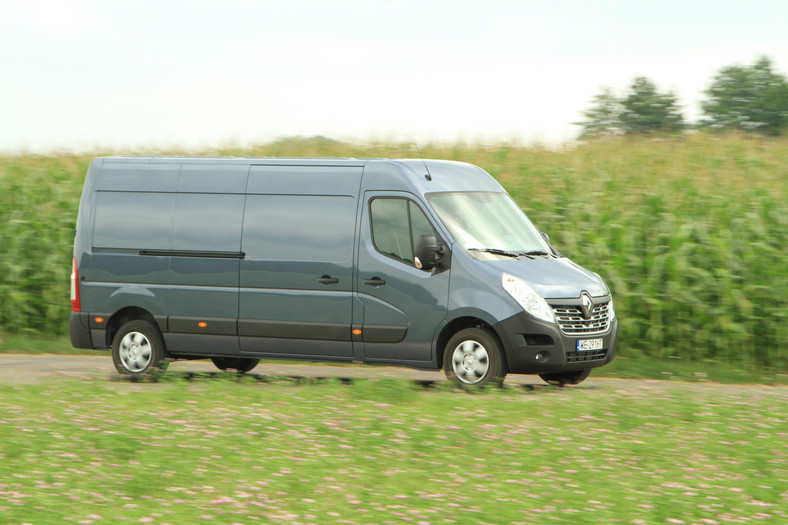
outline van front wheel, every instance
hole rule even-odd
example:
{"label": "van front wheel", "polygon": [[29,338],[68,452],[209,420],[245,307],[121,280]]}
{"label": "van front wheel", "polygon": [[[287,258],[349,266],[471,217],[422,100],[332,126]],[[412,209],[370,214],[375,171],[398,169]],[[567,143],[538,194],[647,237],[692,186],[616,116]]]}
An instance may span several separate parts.
{"label": "van front wheel", "polygon": [[141,320],[134,320],[123,325],[114,336],[112,347],[112,356],[115,367],[119,373],[136,377],[148,375],[155,371],[161,371],[166,370],[168,362],[164,360],[164,342],[161,334],[157,327],[149,321]]}
{"label": "van front wheel", "polygon": [[462,387],[481,387],[487,384],[501,385],[506,374],[506,367],[501,346],[494,334],[487,330],[479,328],[467,328],[457,333],[448,341],[444,353],[444,372],[447,377]]}

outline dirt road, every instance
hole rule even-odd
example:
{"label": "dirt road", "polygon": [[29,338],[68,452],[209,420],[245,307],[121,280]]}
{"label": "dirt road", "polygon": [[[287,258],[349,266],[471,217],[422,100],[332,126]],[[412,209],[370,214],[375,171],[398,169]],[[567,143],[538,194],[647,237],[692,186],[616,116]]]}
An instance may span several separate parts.
{"label": "dirt road", "polygon": [[[104,378],[108,381],[122,381],[122,377],[115,371],[110,356],[42,355],[0,354],[0,384],[31,384],[55,381],[71,378]],[[323,378],[364,378],[369,379],[394,378],[418,381],[446,381],[443,372],[415,370],[406,368],[381,366],[358,365],[294,364],[270,360],[261,362],[250,374],[257,376]],[[753,395],[762,392],[784,397],[788,404],[788,387],[757,385],[728,385],[704,382],[691,383],[667,380],[638,380],[597,378],[592,377],[574,388],[591,389],[602,389],[620,392],[661,392],[678,388],[688,392],[700,393],[705,391],[712,394],[734,393],[743,396]],[[170,364],[167,374],[219,373],[210,360],[176,361]],[[537,375],[508,375],[504,385],[516,387],[524,386],[531,390],[549,388]]]}
{"label": "dirt road", "polygon": [[[71,377],[102,376],[115,378],[119,375],[114,368],[110,356],[44,355],[0,354],[0,383],[35,383],[45,380]],[[445,377],[442,372],[422,371],[396,367],[354,365],[294,364],[271,361],[263,361],[250,374],[275,376],[322,377],[398,378],[427,381],[444,381]],[[176,361],[170,364],[167,373],[210,372],[219,372],[209,359],[208,360]],[[540,382],[537,377],[519,376],[534,382]]]}

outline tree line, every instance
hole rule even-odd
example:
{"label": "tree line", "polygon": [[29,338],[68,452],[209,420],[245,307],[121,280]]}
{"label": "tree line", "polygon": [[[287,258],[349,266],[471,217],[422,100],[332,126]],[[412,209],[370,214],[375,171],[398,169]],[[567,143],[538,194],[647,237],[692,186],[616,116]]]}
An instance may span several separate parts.
{"label": "tree line", "polygon": [[776,136],[788,133],[788,82],[785,76],[774,72],[770,58],[761,57],[750,66],[733,65],[720,69],[704,93],[706,98],[701,103],[702,115],[697,123],[689,123],[684,120],[676,96],[670,92],[660,92],[651,80],[643,76],[636,77],[624,95],[619,98],[611,88],[604,88],[593,100],[589,108],[583,114],[585,120],[575,123],[582,127],[580,138],[594,138],[624,135],[636,135],[680,133],[690,129],[706,129],[715,131],[756,133],[768,136]]}

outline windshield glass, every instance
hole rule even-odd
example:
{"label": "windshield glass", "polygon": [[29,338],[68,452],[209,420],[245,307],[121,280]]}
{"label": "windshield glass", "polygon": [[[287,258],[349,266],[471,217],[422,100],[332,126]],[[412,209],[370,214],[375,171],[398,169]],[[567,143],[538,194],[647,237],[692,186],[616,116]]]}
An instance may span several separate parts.
{"label": "windshield glass", "polygon": [[553,253],[539,232],[509,195],[505,193],[473,192],[452,192],[450,193],[434,193],[426,195],[429,202],[454,239],[466,250],[494,250],[518,253],[542,251],[548,253]]}

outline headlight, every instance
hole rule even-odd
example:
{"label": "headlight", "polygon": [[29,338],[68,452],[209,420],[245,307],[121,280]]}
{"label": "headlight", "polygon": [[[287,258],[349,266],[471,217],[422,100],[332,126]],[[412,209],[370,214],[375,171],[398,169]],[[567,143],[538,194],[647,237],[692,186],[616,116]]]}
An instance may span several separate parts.
{"label": "headlight", "polygon": [[542,296],[533,288],[520,279],[508,273],[503,273],[502,278],[502,286],[518,303],[525,311],[539,319],[549,322],[555,322],[553,311]]}
{"label": "headlight", "polygon": [[609,310],[609,320],[612,322],[615,318],[615,314],[612,296],[608,306]]}

